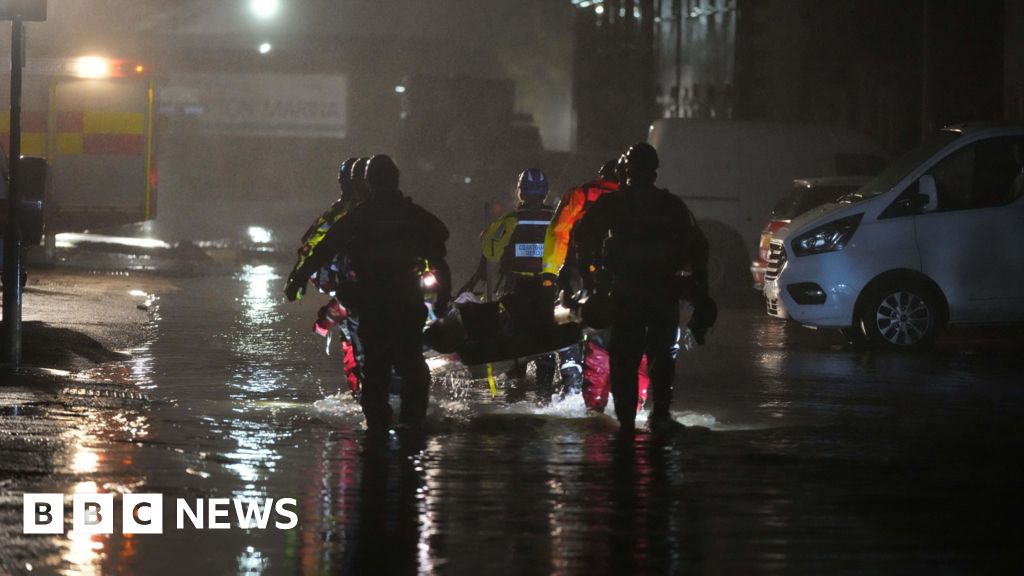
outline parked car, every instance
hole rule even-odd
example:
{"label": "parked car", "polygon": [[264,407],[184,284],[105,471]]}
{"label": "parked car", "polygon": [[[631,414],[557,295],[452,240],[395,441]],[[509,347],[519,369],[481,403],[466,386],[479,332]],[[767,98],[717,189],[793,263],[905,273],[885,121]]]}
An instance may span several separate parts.
{"label": "parked car", "polygon": [[829,176],[874,175],[886,164],[886,152],[869,138],[851,129],[839,126],[732,120],[710,120],[674,118],[655,120],[650,127],[648,142],[656,148],[660,157],[658,184],[681,197],[697,217],[712,246],[710,276],[713,285],[743,288],[747,281],[747,272],[763,222],[777,198],[777,192],[786,189],[794,179],[808,175]]}
{"label": "parked car", "polygon": [[896,161],[844,202],[824,205],[793,220],[771,240],[764,290],[769,314],[811,326],[841,328],[849,335],[901,350],[929,344],[946,324],[995,324],[1024,322],[1024,163],[1024,124],[962,124],[948,127]]}
{"label": "parked car", "polygon": [[799,179],[793,180],[792,189],[775,203],[768,221],[761,233],[756,260],[751,263],[750,270],[753,278],[755,290],[762,290],[770,245],[775,233],[798,216],[814,208],[827,203],[836,201],[840,198],[858,189],[871,178],[865,176],[853,176],[849,177],[824,177]]}

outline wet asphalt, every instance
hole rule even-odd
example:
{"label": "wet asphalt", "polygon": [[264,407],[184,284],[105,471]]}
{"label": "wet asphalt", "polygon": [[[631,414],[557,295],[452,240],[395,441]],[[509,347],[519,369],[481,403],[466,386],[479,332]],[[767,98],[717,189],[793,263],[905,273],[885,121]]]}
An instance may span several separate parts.
{"label": "wet asphalt", "polygon": [[[530,401],[510,406],[463,370],[436,360],[432,409],[425,428],[367,439],[357,405],[341,389],[340,360],[311,329],[321,295],[288,305],[280,294],[290,262],[278,253],[209,251],[203,259],[136,259],[129,272],[97,275],[112,300],[80,299],[84,318],[68,328],[116,356],[77,357],[64,372],[6,379],[0,405],[0,573],[117,574],[933,574],[1020,574],[1024,427],[1021,339],[1016,331],[954,331],[928,353],[901,355],[848,347],[833,333],[817,332],[767,318],[753,297],[725,306],[707,346],[680,355],[673,414],[680,426],[669,433],[622,438],[612,417],[586,415],[578,398],[540,408]],[[21,535],[22,492],[163,493],[167,518],[163,535]],[[174,498],[295,498],[300,523],[294,530],[179,530],[174,527]],[[78,286],[74,276],[112,257],[93,253],[76,259],[75,268],[50,270],[51,285],[31,287],[25,301],[47,302],[54,285]],[[42,354],[38,364],[61,364],[61,357]]]}

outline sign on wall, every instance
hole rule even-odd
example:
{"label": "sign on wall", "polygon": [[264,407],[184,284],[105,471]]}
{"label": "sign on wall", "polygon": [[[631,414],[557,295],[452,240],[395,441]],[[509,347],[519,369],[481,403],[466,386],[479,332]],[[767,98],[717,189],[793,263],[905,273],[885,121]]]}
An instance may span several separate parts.
{"label": "sign on wall", "polygon": [[201,132],[234,135],[344,138],[346,131],[347,80],[344,75],[231,74],[197,73],[198,74],[169,74],[159,96],[161,112],[171,117],[171,123],[178,119],[196,122]]}

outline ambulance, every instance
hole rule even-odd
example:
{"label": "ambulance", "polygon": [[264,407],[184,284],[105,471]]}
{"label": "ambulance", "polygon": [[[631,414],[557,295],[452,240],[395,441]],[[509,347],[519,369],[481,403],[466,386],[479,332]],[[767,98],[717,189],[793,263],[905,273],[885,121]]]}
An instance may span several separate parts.
{"label": "ambulance", "polygon": [[[155,164],[154,111],[155,80],[147,66],[139,62],[90,56],[70,59],[28,61],[23,73],[21,155],[46,158],[47,169],[43,222],[47,239],[58,233],[80,231],[141,222],[155,218],[157,173]],[[10,148],[10,75],[4,73],[0,79],[0,143],[6,153]]]}

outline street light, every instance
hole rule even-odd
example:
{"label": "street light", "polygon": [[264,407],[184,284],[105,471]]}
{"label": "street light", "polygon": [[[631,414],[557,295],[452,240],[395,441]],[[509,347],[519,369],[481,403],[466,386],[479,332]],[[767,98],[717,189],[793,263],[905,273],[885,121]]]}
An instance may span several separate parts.
{"label": "street light", "polygon": [[260,54],[267,54],[272,50],[272,46],[269,42],[265,42],[259,45],[258,49]]}
{"label": "street light", "polygon": [[249,5],[252,12],[256,17],[262,20],[268,20],[276,16],[280,9],[280,0],[250,0]]}

